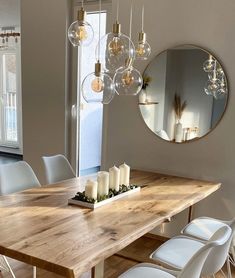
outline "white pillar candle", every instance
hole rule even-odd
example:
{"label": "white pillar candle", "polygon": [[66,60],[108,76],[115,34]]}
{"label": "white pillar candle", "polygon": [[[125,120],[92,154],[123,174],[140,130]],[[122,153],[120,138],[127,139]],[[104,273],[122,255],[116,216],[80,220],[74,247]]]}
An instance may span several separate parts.
{"label": "white pillar candle", "polygon": [[98,183],[98,195],[100,196],[104,196],[109,194],[109,173],[104,171],[100,171],[102,172],[98,172],[98,179],[97,177]]}
{"label": "white pillar candle", "polygon": [[130,167],[124,163],[124,164],[119,167],[120,171],[120,185],[124,185],[129,186],[130,180]]}
{"label": "white pillar candle", "polygon": [[88,198],[92,199],[97,200],[97,191],[98,183],[95,181],[88,180],[86,184],[85,191],[85,196]]}
{"label": "white pillar candle", "polygon": [[110,189],[114,190],[119,191],[120,187],[120,169],[115,166],[109,169],[110,179],[110,184],[109,182]]}

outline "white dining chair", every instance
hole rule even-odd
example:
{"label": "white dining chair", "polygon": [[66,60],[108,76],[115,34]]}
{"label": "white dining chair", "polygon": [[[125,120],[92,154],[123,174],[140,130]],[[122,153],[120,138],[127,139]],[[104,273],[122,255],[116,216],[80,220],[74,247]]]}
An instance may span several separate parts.
{"label": "white dining chair", "polygon": [[44,163],[47,182],[49,184],[51,184],[56,183],[61,181],[70,179],[75,177],[75,174],[73,169],[66,157],[60,154],[58,155],[53,156],[45,157],[47,156],[42,157]]}
{"label": "white dining chair", "polygon": [[[11,163],[7,164],[4,164],[0,166],[0,195],[5,195],[17,192],[36,187],[40,187],[40,183],[31,167],[24,161],[20,161],[18,162]],[[15,278],[14,272],[13,271],[5,256],[1,256],[0,259],[0,269],[4,270],[10,273],[13,278]],[[36,276],[36,267],[33,267],[33,277],[35,278]]]}
{"label": "white dining chair", "polygon": [[[194,255],[199,250],[207,243],[192,237],[182,235],[173,238],[169,240],[163,244],[149,256],[157,263],[171,269],[178,270],[182,270],[188,262]],[[215,247],[210,253],[208,257],[202,270],[202,276],[209,276],[214,275],[221,270],[226,261],[233,236],[233,230],[227,225],[226,225],[219,229],[230,229],[230,235],[227,241],[222,245]]]}
{"label": "white dining chair", "polygon": [[118,277],[121,278],[144,278],[142,277],[151,278],[198,278],[200,277],[204,264],[208,257],[209,253],[213,251],[217,247],[224,245],[228,241],[231,236],[232,231],[230,227],[226,226],[218,230],[208,242],[204,245],[199,248],[196,253],[192,256],[181,270],[177,271],[168,269],[158,266],[154,264],[139,264],[133,267]]}
{"label": "white dining chair", "polygon": [[[185,226],[181,232],[182,234],[196,238],[201,240],[206,241],[210,238],[213,233],[220,228],[225,225],[229,225],[235,233],[235,218],[229,221],[218,220],[218,219],[207,217],[199,217],[190,222],[189,224]],[[230,262],[234,267],[235,265],[235,242],[234,237],[231,243],[230,249],[231,257],[229,253],[228,256],[228,262]],[[230,269],[230,265],[227,264],[228,268]]]}
{"label": "white dining chair", "polygon": [[40,184],[34,172],[30,166],[29,164],[28,164],[24,161],[21,161],[12,163],[6,164],[4,164],[0,166],[0,195],[5,195],[17,192],[31,188],[40,186]]}

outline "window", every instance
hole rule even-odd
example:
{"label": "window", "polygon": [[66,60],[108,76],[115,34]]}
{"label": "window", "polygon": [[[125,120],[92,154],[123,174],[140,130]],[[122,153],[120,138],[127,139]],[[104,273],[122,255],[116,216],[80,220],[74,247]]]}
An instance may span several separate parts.
{"label": "window", "polygon": [[[96,172],[100,170],[101,162],[102,141],[103,123],[103,106],[100,104],[87,104],[81,95],[81,101],[80,124],[80,175],[84,175]],[[88,73],[94,72],[94,68],[96,60],[95,54],[95,50],[99,39],[98,35],[99,33],[99,23],[98,25],[99,17],[99,12],[92,11],[87,13],[87,20],[92,26],[94,30],[94,39],[91,45],[87,47],[82,48],[81,59],[81,80],[83,80]],[[107,13],[102,11],[101,18],[101,36],[104,36],[106,32],[106,27]],[[86,88],[87,91],[91,88]]]}
{"label": "window", "polygon": [[21,117],[20,112],[21,111],[20,106],[20,72],[19,49],[15,50],[4,50],[0,51],[0,146],[7,147],[20,148],[20,121]]}

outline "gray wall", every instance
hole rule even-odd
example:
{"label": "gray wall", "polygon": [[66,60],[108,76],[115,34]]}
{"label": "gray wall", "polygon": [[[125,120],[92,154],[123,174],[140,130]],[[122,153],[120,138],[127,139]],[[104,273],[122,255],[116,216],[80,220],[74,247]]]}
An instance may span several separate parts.
{"label": "gray wall", "polygon": [[167,55],[166,53],[162,53],[158,58],[159,59],[154,60],[150,67],[146,69],[144,75],[150,77],[151,81],[148,86],[146,90],[148,101],[153,102],[158,102],[158,104],[150,105],[140,105],[141,112],[146,122],[150,129],[156,132],[163,129],[164,112],[165,98],[166,75]]}
{"label": "gray wall", "polygon": [[[168,65],[167,70],[166,101],[165,118],[172,113],[172,106],[175,92],[176,93],[181,96],[182,101],[187,101],[187,105],[182,117],[183,128],[192,127],[199,127],[199,136],[205,135],[210,130],[211,124],[213,100],[213,96],[207,96],[204,91],[204,87],[208,79],[207,74],[203,71],[202,66],[205,61],[208,57],[207,53],[200,50],[192,49],[188,50],[181,49],[179,50],[172,50],[168,51]],[[173,135],[174,125],[169,125],[175,122],[175,117],[173,116],[167,124],[165,128],[169,135]]]}
{"label": "gray wall", "polygon": [[22,58],[22,96],[23,118],[23,139],[24,159],[29,162],[42,182],[44,183],[43,172],[44,174],[41,158],[42,155],[49,155],[59,153],[65,153],[66,149],[66,107],[67,101],[66,97],[67,85],[66,77],[68,72],[66,62],[67,56],[66,49],[67,37],[66,33],[67,29],[68,7],[69,1],[63,0],[21,0],[21,4]]}
{"label": "gray wall", "polygon": [[[108,109],[108,123],[105,128],[107,135],[106,139],[107,143],[104,161],[104,168],[126,161],[134,168],[147,169],[166,173],[211,180],[223,182],[222,189],[197,205],[194,215],[206,215],[227,218],[234,216],[235,206],[235,149],[234,145],[235,139],[235,133],[233,128],[235,115],[235,98],[234,94],[235,86],[235,81],[233,77],[235,73],[235,57],[234,53],[235,45],[234,32],[235,20],[235,2],[230,0],[206,0],[180,0],[176,1],[168,0],[147,0],[145,6],[147,15],[145,28],[148,33],[148,38],[153,50],[152,58],[163,50],[173,46],[191,43],[207,48],[221,60],[230,81],[230,97],[228,107],[223,119],[214,131],[204,138],[192,143],[177,145],[163,141],[151,132],[142,119],[137,103],[137,97],[127,98],[116,96]],[[131,0],[121,1],[120,21],[123,25],[123,31],[128,33],[128,5]],[[139,18],[142,0],[135,0],[135,8],[133,30],[133,38],[140,28]],[[169,234],[177,226],[175,222],[165,229]],[[148,62],[136,65],[143,71]],[[184,224],[187,220],[177,217],[178,223]],[[114,0],[114,8],[117,0]]]}

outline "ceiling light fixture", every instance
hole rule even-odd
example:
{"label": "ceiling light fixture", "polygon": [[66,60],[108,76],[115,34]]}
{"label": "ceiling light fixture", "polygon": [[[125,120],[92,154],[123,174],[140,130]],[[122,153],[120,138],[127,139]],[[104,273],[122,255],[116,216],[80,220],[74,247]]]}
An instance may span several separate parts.
{"label": "ceiling light fixture", "polygon": [[70,26],[68,30],[68,37],[71,43],[74,47],[81,46],[89,46],[93,40],[94,36],[94,31],[91,25],[85,20],[86,18],[86,12],[84,9],[84,0],[82,0],[82,6],[80,10],[78,10],[77,19],[77,20],[73,22]]}
{"label": "ceiling light fixture", "polygon": [[[115,74],[114,77],[114,83],[116,92],[118,95],[122,95],[127,96],[127,95],[132,96],[139,95],[137,94],[142,90],[143,80],[142,76],[138,70],[133,67],[133,64],[134,60],[130,58],[129,58],[125,60],[125,65],[118,69]],[[132,31],[132,27],[133,7],[133,0],[132,0],[131,4],[130,15],[130,34],[129,36],[131,41]]]}
{"label": "ceiling light fixture", "polygon": [[99,103],[106,104],[110,103],[113,98],[115,94],[114,86],[112,78],[102,70],[102,65],[100,61],[100,52],[101,48],[100,44],[101,30],[101,0],[99,0],[99,33],[98,52],[98,56],[97,61],[95,65],[95,70],[94,72],[87,75],[84,79],[82,83],[82,93],[84,98],[86,102],[91,103]]}
{"label": "ceiling light fixture", "polygon": [[[101,48],[100,58],[101,58],[103,66],[105,71],[111,74],[115,73],[117,69],[125,65],[125,61],[128,59],[135,59],[135,48],[133,43],[130,38],[121,32],[121,25],[119,22],[119,0],[117,2],[117,9],[116,20],[113,26],[113,30],[109,33],[102,37],[99,43]],[[98,58],[98,45],[96,51],[96,55]]]}
{"label": "ceiling light fixture", "polygon": [[151,53],[151,48],[148,42],[147,41],[147,35],[144,31],[144,21],[145,9],[143,4],[142,9],[142,17],[141,32],[139,34],[139,38],[138,43],[136,47],[136,58],[140,60],[147,60]]}

